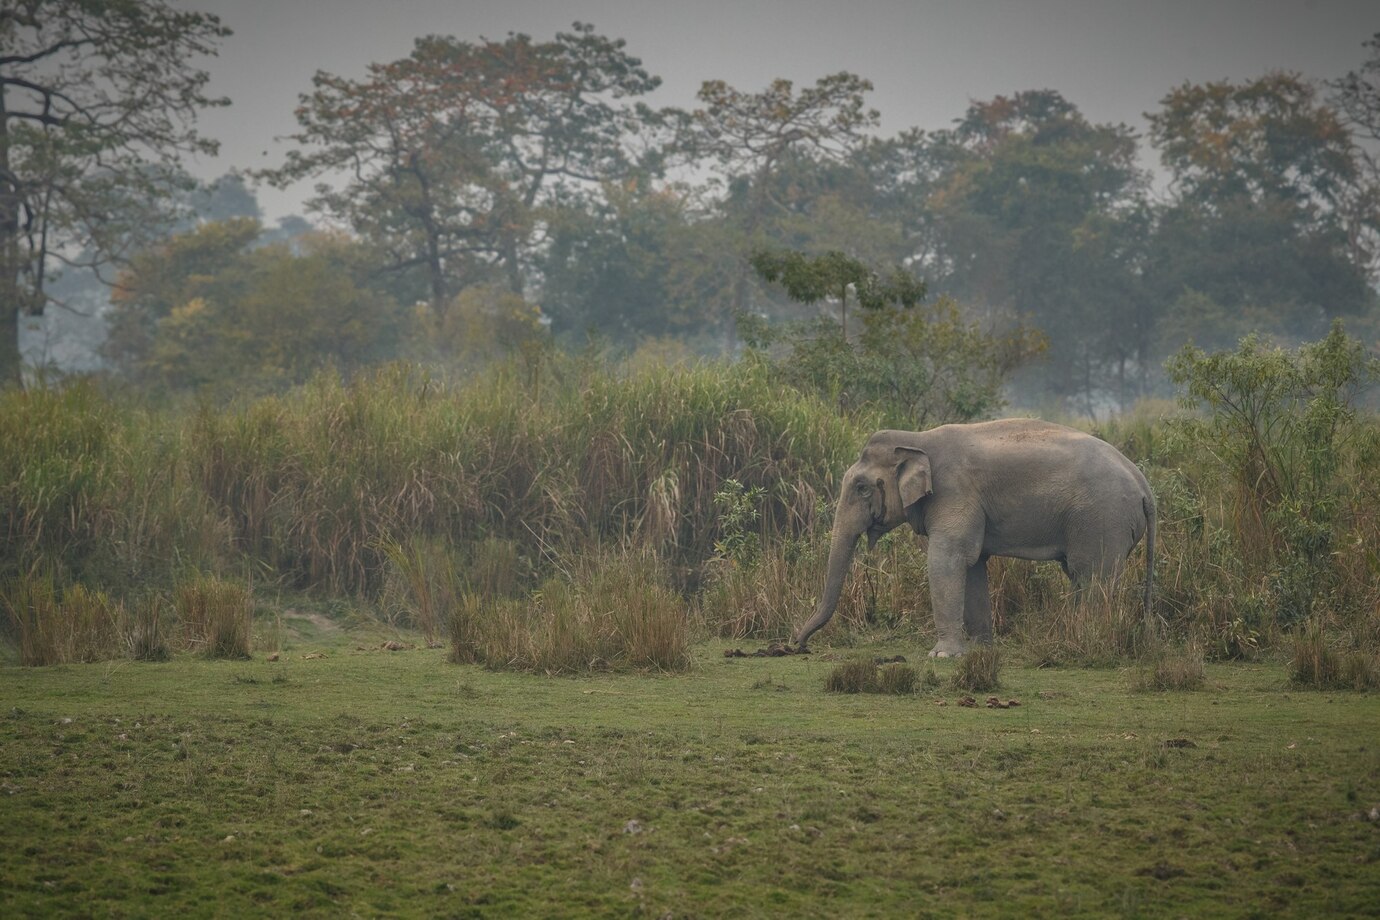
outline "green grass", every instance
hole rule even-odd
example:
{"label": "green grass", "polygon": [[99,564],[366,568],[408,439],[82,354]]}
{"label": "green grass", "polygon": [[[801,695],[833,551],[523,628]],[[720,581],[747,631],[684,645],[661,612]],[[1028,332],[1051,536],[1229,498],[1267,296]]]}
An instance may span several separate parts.
{"label": "green grass", "polygon": [[[1380,802],[1380,694],[1296,692],[1283,665],[1207,664],[1205,691],[1167,696],[1132,693],[1124,670],[1003,668],[1003,697],[1022,701],[1015,709],[960,708],[947,686],[900,697],[824,693],[828,658],[724,659],[722,641],[697,646],[689,673],[551,678],[447,663],[447,649],[381,650],[378,635],[328,629],[302,637],[286,617],[280,660],[210,661],[183,655],[168,663],[116,662],[0,671],[0,915],[341,914],[755,916],[773,915],[1018,916],[1366,915],[1380,902],[1380,828],[1363,816]],[[891,643],[855,651],[923,659],[923,648]]]}

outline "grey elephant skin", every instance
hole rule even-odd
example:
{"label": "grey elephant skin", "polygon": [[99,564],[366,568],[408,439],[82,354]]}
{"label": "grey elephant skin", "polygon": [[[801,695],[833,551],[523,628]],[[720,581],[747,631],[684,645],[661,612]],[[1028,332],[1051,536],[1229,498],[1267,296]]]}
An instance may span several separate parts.
{"label": "grey elephant skin", "polygon": [[883,430],[871,435],[856,463],[844,474],[835,515],[824,591],[815,613],[794,638],[800,648],[833,617],[858,538],[867,534],[870,547],[883,535],[905,524],[928,539],[928,572],[938,640],[930,657],[963,655],[971,641],[991,642],[992,626],[986,561],[992,556],[1058,561],[1076,585],[1119,575],[1136,543],[1146,537],[1145,616],[1150,618],[1154,568],[1155,502],[1148,483],[1139,469],[1113,446],[1084,432],[1035,419],[1008,419],[981,423],[945,425],[922,432]]}

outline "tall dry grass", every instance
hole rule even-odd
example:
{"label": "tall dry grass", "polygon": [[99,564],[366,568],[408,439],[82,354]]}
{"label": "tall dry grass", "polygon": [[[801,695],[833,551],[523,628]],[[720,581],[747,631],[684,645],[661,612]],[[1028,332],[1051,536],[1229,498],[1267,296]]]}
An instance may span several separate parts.
{"label": "tall dry grass", "polygon": [[20,662],[24,667],[100,661],[116,657],[121,653],[124,612],[120,604],[101,591],[91,589],[79,583],[59,588],[49,574],[11,578],[0,590],[0,603],[4,607],[9,628],[19,652]]}
{"label": "tall dry grass", "polygon": [[567,577],[551,579],[529,598],[501,598],[464,592],[449,609],[447,621],[452,662],[481,663],[493,669],[526,670],[555,675],[607,670],[680,671],[690,667],[691,624],[688,605],[670,585],[661,562],[648,554],[613,554],[591,557]]}
{"label": "tall dry grass", "polygon": [[183,641],[188,648],[208,658],[250,658],[253,610],[252,596],[248,588],[242,584],[211,576],[199,576],[176,585],[174,603]]}

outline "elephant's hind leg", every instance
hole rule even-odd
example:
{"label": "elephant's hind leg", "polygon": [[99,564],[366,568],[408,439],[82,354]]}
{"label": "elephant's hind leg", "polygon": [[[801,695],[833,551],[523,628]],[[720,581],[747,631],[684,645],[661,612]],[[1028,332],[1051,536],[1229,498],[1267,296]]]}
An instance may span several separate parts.
{"label": "elephant's hind leg", "polygon": [[966,579],[964,609],[964,624],[968,637],[975,642],[990,644],[992,640],[992,626],[991,603],[986,560],[981,559],[968,569]]}

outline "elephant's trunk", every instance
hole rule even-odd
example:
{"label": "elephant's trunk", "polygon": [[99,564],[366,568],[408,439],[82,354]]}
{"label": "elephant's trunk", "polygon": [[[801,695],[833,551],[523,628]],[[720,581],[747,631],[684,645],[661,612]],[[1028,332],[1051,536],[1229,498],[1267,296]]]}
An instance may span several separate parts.
{"label": "elephant's trunk", "polygon": [[824,590],[814,615],[799,631],[796,640],[799,649],[804,650],[811,635],[828,623],[836,609],[857,541],[860,534],[836,521],[832,536]]}

